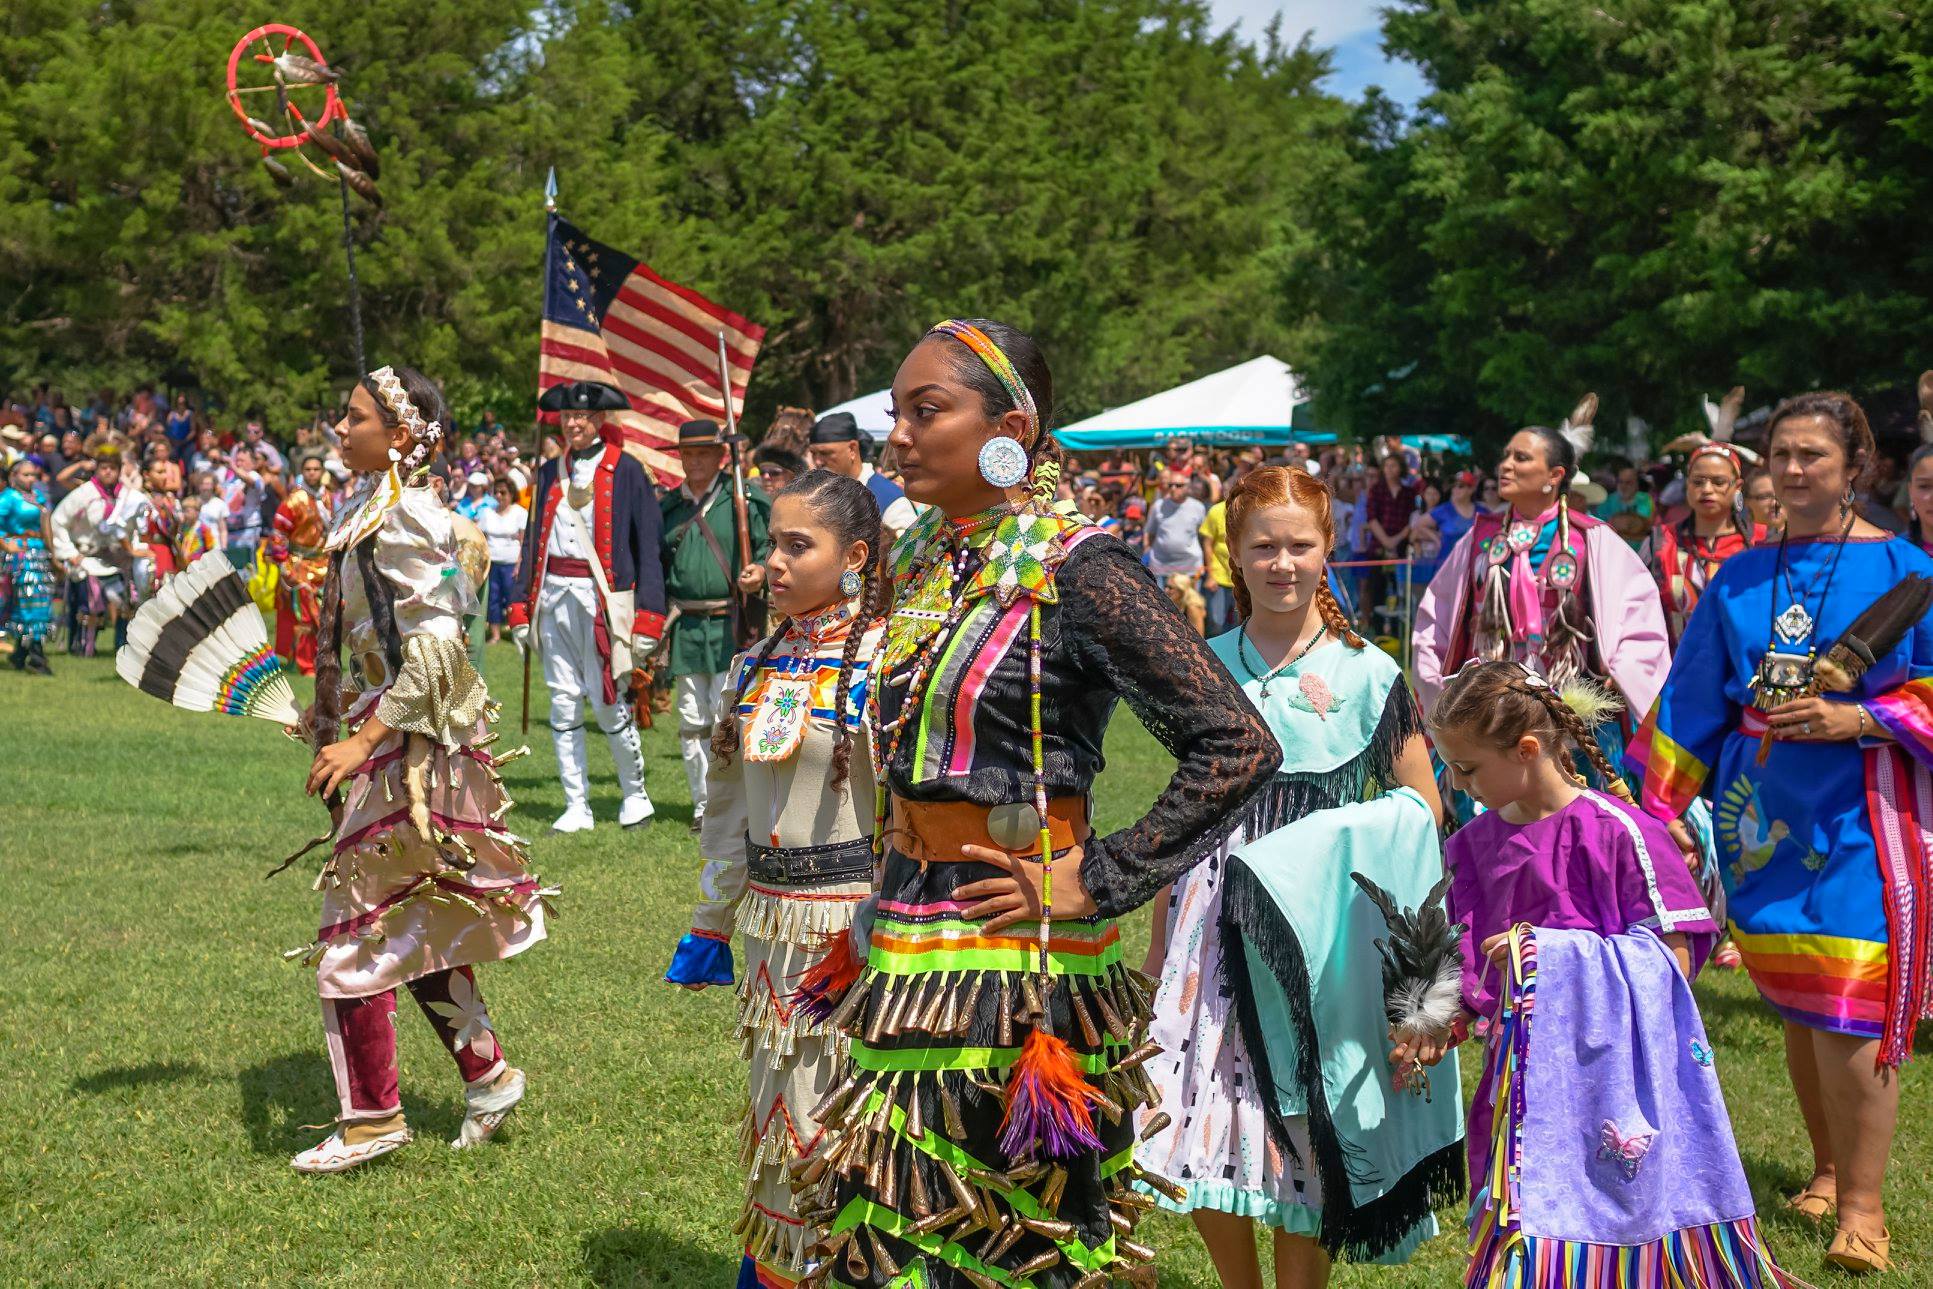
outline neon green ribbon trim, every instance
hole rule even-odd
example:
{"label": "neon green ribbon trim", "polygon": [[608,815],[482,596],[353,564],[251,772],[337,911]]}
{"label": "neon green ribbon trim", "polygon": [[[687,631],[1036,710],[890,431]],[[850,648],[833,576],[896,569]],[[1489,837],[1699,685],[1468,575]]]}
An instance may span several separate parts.
{"label": "neon green ribbon trim", "polygon": [[[868,956],[868,967],[878,973],[899,976],[909,976],[961,970],[998,971],[1020,974],[1038,973],[1037,950],[1032,944],[1013,949],[931,949],[902,954],[875,941]],[[1051,968],[1056,977],[1071,976],[1094,977],[1105,975],[1108,968],[1123,959],[1117,941],[1097,954],[1056,950],[1049,953]]]}
{"label": "neon green ribbon trim", "polygon": [[[849,1048],[852,1063],[863,1070],[887,1073],[984,1070],[1005,1070],[1019,1059],[1020,1048],[970,1047],[948,1048],[891,1049],[873,1046],[855,1039]],[[1075,1055],[1084,1074],[1103,1075],[1130,1045],[1110,1041],[1105,1044],[1101,1053]]]}

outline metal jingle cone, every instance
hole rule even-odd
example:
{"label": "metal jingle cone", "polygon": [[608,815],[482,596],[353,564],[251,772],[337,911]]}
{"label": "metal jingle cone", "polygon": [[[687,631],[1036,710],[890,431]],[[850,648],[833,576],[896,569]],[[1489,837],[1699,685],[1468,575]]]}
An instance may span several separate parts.
{"label": "metal jingle cone", "polygon": [[923,1115],[920,1083],[916,1075],[909,1087],[903,1123],[903,1132],[908,1140],[918,1142],[926,1137]]}
{"label": "metal jingle cone", "polygon": [[975,975],[959,1010],[955,1026],[950,1032],[962,1035],[967,1034],[970,1030],[977,1005],[987,978],[987,973],[982,972]]}
{"label": "metal jingle cone", "polygon": [[1073,1238],[1076,1229],[1072,1223],[1064,1220],[1035,1218],[1021,1215],[1018,1220],[1026,1229],[1053,1241],[1059,1242]]}
{"label": "metal jingle cone", "polygon": [[1165,1112],[1157,1112],[1149,1118],[1140,1131],[1138,1139],[1142,1142],[1146,1142],[1166,1128],[1173,1122],[1172,1117]]}
{"label": "metal jingle cone", "polygon": [[1014,1047],[1014,1017],[1011,993],[1008,981],[1003,978],[1000,983],[997,998],[996,1018],[997,1022],[996,1045],[1002,1048]]}
{"label": "metal jingle cone", "polygon": [[885,1023],[894,1001],[894,980],[888,979],[874,994],[872,1001],[872,1010],[865,1027],[864,1040],[868,1045],[876,1045],[883,1039]]}
{"label": "metal jingle cone", "polygon": [[857,1282],[864,1283],[869,1279],[870,1269],[861,1248],[861,1240],[854,1238],[846,1244],[845,1269],[849,1277]]}
{"label": "metal jingle cone", "polygon": [[925,1179],[921,1152],[910,1152],[905,1172],[905,1187],[909,1206],[917,1220],[932,1217],[932,1203]]}
{"label": "metal jingle cone", "polygon": [[1015,1020],[1032,1025],[1041,1025],[1047,1023],[1043,994],[1032,973],[1021,975],[1019,987],[1022,1002],[1021,1008],[1016,1014]]}
{"label": "metal jingle cone", "polygon": [[901,1275],[901,1268],[891,1256],[877,1230],[869,1226],[867,1230],[873,1255],[874,1264],[880,1274],[890,1279]]}
{"label": "metal jingle cone", "polygon": [[1069,995],[1071,1008],[1085,1043],[1091,1049],[1099,1049],[1103,1042],[1102,1036],[1083,997],[1084,990],[1079,981],[1070,982]]}
{"label": "metal jingle cone", "polygon": [[943,1125],[949,1140],[956,1142],[964,1140],[967,1136],[957,1095],[950,1083],[941,1077],[938,1082]]}
{"label": "metal jingle cone", "polygon": [[1014,1268],[1010,1274],[1024,1283],[1035,1275],[1048,1269],[1061,1261],[1063,1256],[1059,1248],[1050,1248]]}

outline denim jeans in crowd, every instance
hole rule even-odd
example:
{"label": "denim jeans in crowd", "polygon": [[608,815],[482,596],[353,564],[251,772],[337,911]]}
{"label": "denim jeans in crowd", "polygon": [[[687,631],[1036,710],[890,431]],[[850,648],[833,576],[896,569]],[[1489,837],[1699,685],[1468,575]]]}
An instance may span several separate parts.
{"label": "denim jeans in crowd", "polygon": [[1219,585],[1212,589],[1204,589],[1203,593],[1206,604],[1206,631],[1209,638],[1222,634],[1235,625],[1231,620],[1233,613],[1232,587]]}

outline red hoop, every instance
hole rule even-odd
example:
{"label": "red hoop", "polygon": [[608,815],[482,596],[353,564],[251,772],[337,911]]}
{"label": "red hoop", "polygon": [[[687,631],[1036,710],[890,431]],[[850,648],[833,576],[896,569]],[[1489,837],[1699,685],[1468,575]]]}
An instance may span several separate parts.
{"label": "red hoop", "polygon": [[272,22],[256,28],[239,40],[229,54],[226,72],[227,99],[247,134],[267,150],[297,148],[310,141],[314,131],[332,120],[346,116],[334,85],[324,84],[324,108],[315,121],[307,121],[294,101],[289,103],[290,113],[305,124],[299,133],[280,136],[265,135],[251,124],[250,115],[242,100],[237,78],[238,69],[250,46],[259,41],[272,52],[253,54],[255,61],[271,63],[276,56],[270,37],[283,37],[283,53],[288,53],[296,42],[302,45],[311,59],[326,66],[326,61],[315,41],[299,28]]}

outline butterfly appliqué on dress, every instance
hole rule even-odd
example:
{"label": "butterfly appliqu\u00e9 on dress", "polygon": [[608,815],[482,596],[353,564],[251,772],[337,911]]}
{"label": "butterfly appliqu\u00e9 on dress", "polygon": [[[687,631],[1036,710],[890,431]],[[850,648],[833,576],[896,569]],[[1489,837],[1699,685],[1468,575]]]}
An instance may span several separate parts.
{"label": "butterfly appliqu\u00e9 on dress", "polygon": [[1613,1120],[1603,1120],[1597,1158],[1617,1164],[1627,1183],[1635,1179],[1642,1160],[1654,1140],[1655,1133],[1650,1131],[1635,1132],[1627,1136],[1621,1133]]}
{"label": "butterfly appliqu\u00e9 on dress", "polygon": [[1714,1055],[1711,1049],[1699,1039],[1693,1038],[1690,1042],[1690,1051],[1694,1061],[1702,1067],[1709,1068],[1713,1065]]}

